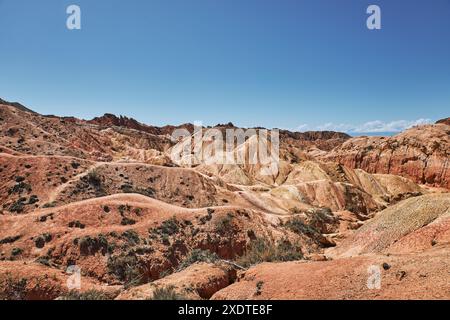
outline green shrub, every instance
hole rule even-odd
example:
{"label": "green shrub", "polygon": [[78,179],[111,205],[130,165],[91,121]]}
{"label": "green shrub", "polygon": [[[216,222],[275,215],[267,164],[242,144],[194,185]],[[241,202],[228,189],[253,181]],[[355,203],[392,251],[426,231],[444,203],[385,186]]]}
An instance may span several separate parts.
{"label": "green shrub", "polygon": [[143,276],[139,265],[137,257],[131,253],[114,256],[110,256],[107,262],[108,272],[114,275],[125,284],[125,287],[129,287],[136,286],[142,283]]}
{"label": "green shrub", "polygon": [[49,243],[52,239],[52,235],[48,233],[46,233],[39,236],[34,239],[35,245],[38,248],[43,248],[48,241]]}
{"label": "green shrub", "polygon": [[45,204],[44,203],[43,208],[51,208],[56,207],[56,203],[54,202],[50,202]]}
{"label": "green shrub", "polygon": [[301,252],[287,240],[280,241],[279,243],[274,243],[267,240],[261,238],[257,238],[257,239],[251,242],[244,255],[235,260],[238,264],[244,267],[248,267],[254,265],[264,262],[279,262],[300,260],[304,257]]}
{"label": "green shrub", "polygon": [[72,221],[68,224],[69,228],[75,228],[84,229],[85,227],[85,225],[81,223],[81,222],[77,220],[78,221]]}
{"label": "green shrub", "polygon": [[180,271],[186,268],[195,263],[200,262],[202,262],[213,263],[220,259],[219,258],[216,253],[214,253],[208,250],[195,249],[190,252],[190,254],[179,264],[177,272],[178,271]]}
{"label": "green shrub", "polygon": [[135,245],[140,243],[140,238],[138,234],[133,230],[128,230],[122,233],[122,238],[126,239],[128,243]]}
{"label": "green shrub", "polygon": [[9,209],[10,212],[22,213],[24,209],[25,204],[23,199],[21,198],[12,204]]}
{"label": "green shrub", "polygon": [[217,233],[222,234],[232,231],[233,224],[232,224],[234,216],[230,213],[229,212],[226,216],[217,221],[216,226],[216,232],[219,232]]}
{"label": "green shrub", "polygon": [[90,290],[82,293],[75,290],[73,290],[60,298],[63,300],[82,300],[86,301],[86,300],[90,301],[99,300],[112,300],[112,297],[108,294],[104,292],[96,290]]}
{"label": "green shrub", "polygon": [[100,234],[97,238],[93,238],[89,236],[82,237],[82,238],[78,240],[78,244],[82,255],[93,255],[100,250],[103,255],[111,251],[110,248],[107,238],[104,235]]}
{"label": "green shrub", "polygon": [[148,300],[161,300],[165,301],[172,300],[186,300],[188,299],[184,296],[180,294],[175,291],[175,287],[171,286],[167,286],[167,287],[156,288],[153,294],[153,297]]}
{"label": "green shrub", "polygon": [[9,273],[5,278],[0,280],[0,288],[3,290],[0,290],[0,300],[25,300],[27,292],[27,279],[24,278],[18,279],[13,278]]}
{"label": "green shrub", "polygon": [[21,237],[21,235],[16,235],[18,236],[14,236],[3,238],[5,239],[0,240],[0,244],[8,244],[13,243],[20,239]]}
{"label": "green shrub", "polygon": [[158,228],[161,233],[169,236],[178,233],[179,230],[178,223],[177,219],[174,217],[170,219],[163,222],[159,228]]}
{"label": "green shrub", "polygon": [[90,171],[87,175],[87,179],[88,183],[97,189],[100,189],[102,185],[102,182],[100,176],[97,171],[93,170],[94,171]]}
{"label": "green shrub", "polygon": [[123,217],[121,221],[121,225],[125,226],[128,225],[132,225],[136,224],[136,221],[133,219],[127,217]]}
{"label": "green shrub", "polygon": [[300,218],[296,217],[286,222],[285,227],[294,232],[301,235],[302,234],[313,236],[317,235],[319,233],[315,228],[310,225],[305,224]]}
{"label": "green shrub", "polygon": [[17,256],[23,253],[23,250],[20,248],[13,248],[11,252],[11,255],[15,257],[16,256]]}
{"label": "green shrub", "polygon": [[50,257],[46,256],[43,256],[38,258],[34,261],[36,262],[46,266],[51,266],[50,261]]}

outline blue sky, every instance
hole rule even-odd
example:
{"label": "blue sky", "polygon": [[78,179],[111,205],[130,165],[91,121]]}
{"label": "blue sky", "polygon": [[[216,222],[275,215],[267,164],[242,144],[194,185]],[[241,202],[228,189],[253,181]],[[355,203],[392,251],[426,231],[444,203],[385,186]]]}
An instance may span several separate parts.
{"label": "blue sky", "polygon": [[[240,126],[263,126],[304,130],[313,129],[340,129],[344,131],[397,131],[412,124],[433,121],[450,115],[450,0],[397,0],[393,1],[329,0],[70,0],[27,1],[23,0],[0,0],[0,98],[21,102],[41,113],[91,118],[107,112],[130,116],[149,124],[159,125],[201,121],[206,125],[231,121]],[[66,7],[71,4],[80,5],[82,13],[82,30],[69,31],[66,27]],[[382,12],[382,30],[371,31],[366,28],[366,8],[371,4],[380,5]]]}

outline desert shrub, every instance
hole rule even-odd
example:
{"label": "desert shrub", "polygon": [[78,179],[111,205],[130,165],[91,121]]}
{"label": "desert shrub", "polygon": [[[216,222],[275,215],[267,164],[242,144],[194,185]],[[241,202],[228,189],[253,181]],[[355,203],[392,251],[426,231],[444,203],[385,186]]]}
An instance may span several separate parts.
{"label": "desert shrub", "polygon": [[201,224],[206,224],[206,222],[210,221],[212,218],[212,216],[215,211],[214,209],[210,208],[208,208],[207,211],[207,215],[202,217],[199,219]]}
{"label": "desert shrub", "polygon": [[313,212],[309,225],[313,228],[317,228],[317,227],[326,223],[333,223],[337,222],[338,219],[333,214],[331,209],[329,208],[324,207],[318,209]]}
{"label": "desert shrub", "polygon": [[76,162],[71,162],[71,165],[73,169],[78,169],[80,166],[80,164]]}
{"label": "desert shrub", "polygon": [[51,266],[50,261],[50,257],[48,256],[40,256],[42,257],[38,257],[35,261],[36,262],[46,266]]}
{"label": "desert shrub", "polygon": [[145,189],[141,188],[134,188],[132,191],[132,193],[135,193],[143,195],[149,197],[154,197],[155,195],[155,190],[153,188],[149,187]]}
{"label": "desert shrub", "polygon": [[132,219],[127,217],[123,217],[121,221],[121,225],[125,225],[124,226],[128,225],[132,225],[136,224],[136,221]]}
{"label": "desert shrub", "polygon": [[159,230],[161,234],[172,235],[178,233],[179,229],[177,219],[174,217],[170,219],[165,221],[164,221],[158,229]]}
{"label": "desert shrub", "polygon": [[89,236],[82,237],[82,238],[78,240],[78,244],[80,249],[81,254],[86,255],[92,255],[99,251],[104,255],[109,252],[111,251],[111,247],[110,247],[107,239],[105,235],[100,234],[97,238],[93,238]]}
{"label": "desert shrub", "polygon": [[102,185],[102,182],[100,176],[96,170],[91,170],[87,175],[87,182],[92,186],[98,189],[100,189]]}
{"label": "desert shrub", "polygon": [[297,207],[293,207],[289,209],[289,212],[292,214],[299,214],[303,212]]}
{"label": "desert shrub", "polygon": [[139,244],[140,242],[140,238],[138,234],[133,230],[128,230],[122,233],[122,238],[123,238],[128,242],[131,244]]}
{"label": "desert shrub", "polygon": [[121,185],[120,189],[121,189],[123,193],[134,193],[143,195],[149,197],[154,197],[155,193],[155,190],[152,188],[151,187],[145,188],[134,187],[130,182],[126,182],[125,184]]}
{"label": "desert shrub", "polygon": [[256,285],[256,288],[255,295],[259,296],[260,294],[261,296],[262,290],[264,283],[263,281],[258,281]]}
{"label": "desert shrub", "polygon": [[27,292],[26,288],[27,284],[27,279],[24,278],[18,279],[13,278],[9,273],[5,278],[0,280],[0,300],[25,300]]}
{"label": "desert shrub", "polygon": [[90,301],[99,300],[111,300],[114,298],[111,295],[101,291],[95,290],[90,290],[85,292],[81,292],[74,290],[72,290],[65,295],[61,297],[61,300],[86,300]]}
{"label": "desert shrub", "polygon": [[125,287],[130,287],[135,286],[141,284],[143,278],[142,274],[137,257],[133,253],[129,252],[129,253],[116,256],[110,256],[107,262],[108,273],[115,275],[120,281],[124,282]]}
{"label": "desert shrub", "polygon": [[35,245],[38,248],[43,248],[48,241],[49,243],[52,239],[52,235],[48,233],[46,233],[39,236],[34,239]]}
{"label": "desert shrub", "polygon": [[24,192],[24,191],[29,192],[33,191],[32,190],[31,185],[28,184],[23,181],[19,181],[21,182],[17,182],[13,187],[9,189],[8,193],[11,194],[17,193],[20,194]]}
{"label": "desert shrub", "polygon": [[183,295],[175,291],[175,287],[171,286],[167,286],[167,287],[156,288],[153,294],[153,297],[148,300],[161,300],[165,301],[170,300],[187,300],[187,298]]}
{"label": "desert shrub", "polygon": [[129,212],[131,209],[132,208],[128,205],[119,205],[118,209],[121,215],[122,215],[126,212]]}
{"label": "desert shrub", "polygon": [[38,221],[41,222],[46,222],[49,217],[52,221],[53,219],[54,213],[49,213],[51,214],[44,215],[38,218]]}
{"label": "desert shrub", "polygon": [[39,199],[37,195],[33,195],[29,198],[28,203],[30,205],[34,204],[40,201],[39,200]]}
{"label": "desert shrub", "polygon": [[11,256],[15,257],[16,256],[17,256],[23,253],[23,250],[20,248],[13,248],[11,252]]}
{"label": "desert shrub", "polygon": [[226,216],[218,220],[215,227],[217,232],[220,234],[223,234],[228,232],[231,230],[232,230],[233,225],[232,224],[234,216],[230,213],[229,212]]}
{"label": "desert shrub", "polygon": [[10,212],[21,213],[23,212],[25,204],[23,197],[12,204],[9,209]]}
{"label": "desert shrub", "polygon": [[257,238],[257,239],[251,242],[243,256],[242,256],[235,260],[238,264],[244,267],[247,267],[264,262],[276,262],[293,261],[302,259],[303,257],[301,252],[287,240],[280,241],[279,243],[274,243],[267,240],[261,238]]}
{"label": "desert shrub", "polygon": [[219,258],[216,253],[214,253],[208,250],[195,249],[190,252],[190,254],[179,264],[178,268],[178,272],[186,268],[195,263],[200,262],[202,262],[213,263],[220,259]]}
{"label": "desert shrub", "polygon": [[54,202],[50,202],[45,204],[44,203],[43,208],[51,208],[56,207],[56,203]]}
{"label": "desert shrub", "polygon": [[76,221],[72,221],[68,223],[69,228],[75,228],[84,229],[85,227],[86,226],[79,221],[77,219]]}
{"label": "desert shrub", "polygon": [[1,240],[0,239],[0,244],[8,244],[13,243],[20,239],[23,236],[19,235],[16,235],[18,236],[13,236],[7,237]]}
{"label": "desert shrub", "polygon": [[301,235],[302,234],[313,236],[318,234],[319,233],[315,228],[310,225],[304,223],[300,218],[296,217],[286,222],[284,226],[290,230],[296,233]]}

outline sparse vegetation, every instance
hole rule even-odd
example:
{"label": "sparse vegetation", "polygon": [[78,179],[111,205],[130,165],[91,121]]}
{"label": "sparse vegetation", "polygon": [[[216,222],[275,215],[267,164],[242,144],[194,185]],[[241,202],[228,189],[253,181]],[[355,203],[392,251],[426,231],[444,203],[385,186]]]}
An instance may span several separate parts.
{"label": "sparse vegetation", "polygon": [[132,219],[127,217],[123,217],[121,221],[121,225],[125,225],[124,226],[128,225],[132,225],[136,224],[136,221]]}
{"label": "sparse vegetation", "polygon": [[14,278],[9,274],[7,274],[6,277],[0,280],[0,300],[25,300],[27,291],[26,292],[27,283],[27,279],[23,278],[19,279]]}
{"label": "sparse vegetation", "polygon": [[107,264],[108,269],[109,273],[114,275],[125,284],[125,287],[130,287],[135,286],[141,284],[143,278],[138,261],[136,255],[131,252],[128,253],[109,257]]}
{"label": "sparse vegetation", "polygon": [[308,224],[305,224],[300,218],[296,217],[294,217],[294,218],[286,222],[284,226],[290,230],[298,234],[303,234],[311,236],[315,236],[319,233],[315,228]]}
{"label": "sparse vegetation", "polygon": [[13,248],[11,252],[11,256],[15,257],[22,254],[23,252],[24,251],[20,248]]}
{"label": "sparse vegetation", "polygon": [[56,207],[56,202],[50,202],[45,204],[44,203],[43,208],[51,208]]}
{"label": "sparse vegetation", "polygon": [[121,215],[124,215],[125,212],[127,212],[131,211],[131,206],[127,205],[119,205],[118,209]]}
{"label": "sparse vegetation", "polygon": [[220,259],[219,258],[216,253],[214,253],[208,250],[195,249],[190,252],[190,253],[180,264],[177,271],[180,271],[186,268],[195,263],[200,262],[202,262],[213,263]]}
{"label": "sparse vegetation", "polygon": [[262,290],[264,283],[263,281],[258,281],[256,285],[256,289],[255,294],[256,296],[260,296],[262,294]]}
{"label": "sparse vegetation", "polygon": [[94,187],[98,189],[100,189],[102,185],[102,182],[100,176],[96,170],[91,170],[87,175],[87,182]]}
{"label": "sparse vegetation", "polygon": [[175,287],[171,286],[167,286],[167,287],[156,288],[153,294],[153,297],[148,300],[161,300],[165,301],[172,300],[187,300],[187,298],[183,295],[177,292],[176,293]]}
{"label": "sparse vegetation", "polygon": [[171,235],[177,234],[179,230],[178,223],[177,219],[174,217],[170,219],[163,222],[159,229],[162,234]]}
{"label": "sparse vegetation", "polygon": [[50,257],[46,256],[41,256],[43,257],[39,257],[34,261],[36,262],[46,266],[51,266],[50,261]]}
{"label": "sparse vegetation", "polygon": [[99,237],[94,238],[87,236],[83,237],[77,241],[78,244],[82,255],[93,255],[97,252],[99,251],[104,255],[109,252],[111,251],[111,246],[110,248],[107,238],[103,235],[101,234],[97,236]]}
{"label": "sparse vegetation", "polygon": [[127,230],[122,234],[122,238],[126,240],[129,243],[135,245],[140,243],[140,238],[138,234],[133,230]]}
{"label": "sparse vegetation", "polygon": [[68,224],[69,228],[75,228],[84,229],[85,227],[85,225],[81,223],[81,222],[77,220],[78,221],[72,221]]}
{"label": "sparse vegetation", "polygon": [[34,239],[35,246],[38,248],[43,248],[48,241],[49,243],[52,239],[52,235],[48,233],[46,233],[39,236]]}
{"label": "sparse vegetation", "polygon": [[71,162],[71,165],[73,169],[78,169],[80,166],[80,164],[76,162],[72,161],[74,162]]}
{"label": "sparse vegetation", "polygon": [[74,290],[71,291],[60,298],[63,300],[86,300],[90,301],[99,300],[111,300],[114,298],[109,294],[101,291],[95,290],[90,290],[85,292],[81,292]]}
{"label": "sparse vegetation", "polygon": [[9,210],[10,212],[21,213],[25,210],[24,209],[26,199],[25,198],[21,198],[15,202],[10,206]]}
{"label": "sparse vegetation", "polygon": [[34,204],[40,201],[39,200],[39,199],[37,195],[33,195],[29,198],[28,203],[30,205]]}
{"label": "sparse vegetation", "polygon": [[227,215],[219,220],[218,221],[216,224],[216,232],[220,233],[218,234],[223,234],[229,232],[231,229],[232,231],[233,224],[232,224],[234,216],[230,213],[227,213]]}
{"label": "sparse vegetation", "polygon": [[20,239],[23,236],[19,235],[16,235],[18,236],[13,236],[7,237],[3,239],[0,240],[0,244],[8,244],[13,243]]}
{"label": "sparse vegetation", "polygon": [[[13,194],[18,193],[16,194],[21,194],[24,192],[31,192],[32,190],[31,185],[30,185],[24,181],[19,179],[20,180],[18,183],[16,178],[16,181],[17,183],[13,186],[13,187],[9,189],[8,194]],[[20,178],[22,178],[21,176]]]}
{"label": "sparse vegetation", "polygon": [[244,267],[247,267],[264,262],[291,261],[299,260],[303,258],[303,256],[296,246],[292,245],[289,241],[285,240],[281,241],[278,243],[274,243],[262,238],[258,238],[251,242],[244,255],[235,260],[238,264]]}
{"label": "sparse vegetation", "polygon": [[54,213],[53,215],[53,213],[49,213],[51,214],[44,215],[38,218],[38,221],[41,222],[46,222],[48,218],[52,219],[53,220]]}
{"label": "sparse vegetation", "polygon": [[169,241],[169,237],[178,233],[180,229],[179,226],[178,220],[174,217],[170,219],[162,222],[160,226],[156,228],[148,230],[152,238],[155,238],[159,236],[163,241],[163,243],[168,243]]}

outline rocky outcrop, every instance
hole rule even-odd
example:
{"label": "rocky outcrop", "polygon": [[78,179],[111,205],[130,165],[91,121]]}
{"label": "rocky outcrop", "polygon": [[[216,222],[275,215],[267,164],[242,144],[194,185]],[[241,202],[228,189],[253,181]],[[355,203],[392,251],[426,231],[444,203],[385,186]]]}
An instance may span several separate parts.
{"label": "rocky outcrop", "polygon": [[445,118],[437,121],[436,124],[443,124],[450,125],[450,117],[446,118]]}
{"label": "rocky outcrop", "polygon": [[397,175],[409,178],[418,183],[441,187],[450,188],[450,126],[442,124],[415,127],[393,137],[359,137],[350,139],[327,154],[320,156],[321,159],[340,163],[351,168],[359,168],[371,173],[385,173]]}

